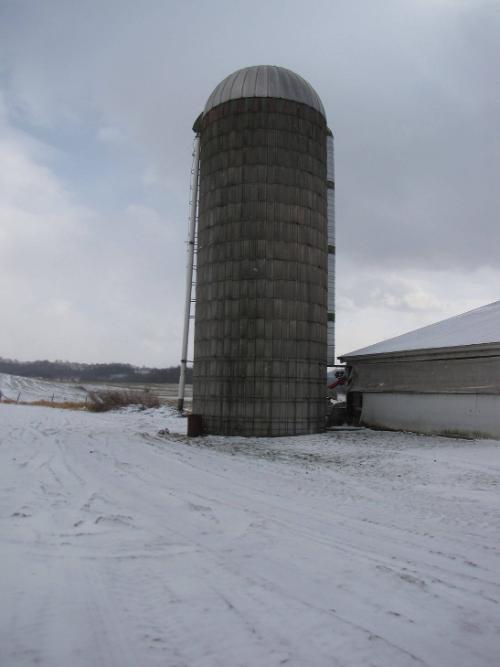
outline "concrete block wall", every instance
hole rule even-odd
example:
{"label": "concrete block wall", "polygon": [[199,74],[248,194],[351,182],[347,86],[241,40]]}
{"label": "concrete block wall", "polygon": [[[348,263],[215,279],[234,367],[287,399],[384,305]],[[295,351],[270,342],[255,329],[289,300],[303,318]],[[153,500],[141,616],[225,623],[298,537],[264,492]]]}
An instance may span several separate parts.
{"label": "concrete block wall", "polygon": [[274,98],[250,98],[227,102],[209,111],[199,123],[201,158],[193,390],[193,412],[202,414],[205,431],[209,433],[263,436],[313,433],[324,429],[327,338],[327,211],[326,122],[321,113],[303,104]]}

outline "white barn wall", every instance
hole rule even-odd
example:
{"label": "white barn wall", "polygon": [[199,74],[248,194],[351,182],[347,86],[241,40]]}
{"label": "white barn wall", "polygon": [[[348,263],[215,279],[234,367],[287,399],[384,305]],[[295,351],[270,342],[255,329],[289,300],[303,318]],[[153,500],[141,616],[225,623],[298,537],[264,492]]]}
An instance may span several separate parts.
{"label": "white barn wall", "polygon": [[361,420],[366,425],[382,428],[413,431],[432,434],[454,435],[500,438],[500,395],[456,394],[368,393],[364,392]]}

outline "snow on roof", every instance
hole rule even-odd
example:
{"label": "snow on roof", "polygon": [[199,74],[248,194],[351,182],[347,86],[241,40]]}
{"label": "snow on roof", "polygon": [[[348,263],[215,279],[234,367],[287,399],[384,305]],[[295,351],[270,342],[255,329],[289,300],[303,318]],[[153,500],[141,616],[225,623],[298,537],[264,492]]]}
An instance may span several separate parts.
{"label": "snow on roof", "polygon": [[500,342],[500,300],[492,303],[436,323],[352,352],[341,356],[341,358],[356,356],[417,350],[454,347]]}

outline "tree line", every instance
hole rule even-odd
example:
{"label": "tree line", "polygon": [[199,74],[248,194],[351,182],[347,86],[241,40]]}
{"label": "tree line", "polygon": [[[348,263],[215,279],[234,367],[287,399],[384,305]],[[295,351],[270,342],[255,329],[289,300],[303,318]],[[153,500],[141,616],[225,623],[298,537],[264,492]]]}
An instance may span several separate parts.
{"label": "tree line", "polygon": [[[174,366],[166,368],[140,367],[122,363],[107,363],[93,364],[75,363],[59,360],[55,361],[41,360],[27,362],[9,359],[0,358],[0,373],[6,373],[20,376],[56,380],[63,380],[79,382],[109,381],[131,383],[175,383],[179,381],[180,367]],[[192,368],[187,368],[187,382],[192,383]]]}

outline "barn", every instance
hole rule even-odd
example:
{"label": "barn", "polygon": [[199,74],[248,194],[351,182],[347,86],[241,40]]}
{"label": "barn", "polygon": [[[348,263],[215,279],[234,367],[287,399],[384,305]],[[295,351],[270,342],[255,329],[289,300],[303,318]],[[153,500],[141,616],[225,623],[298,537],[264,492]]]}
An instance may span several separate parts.
{"label": "barn", "polygon": [[464,437],[483,437],[500,438],[500,300],[465,313],[341,356],[340,359],[348,366],[348,412],[352,421],[374,427]]}

